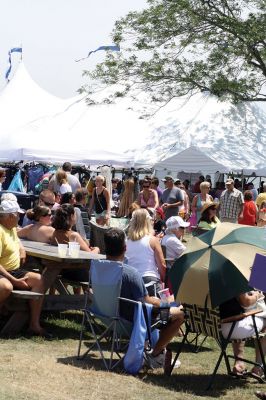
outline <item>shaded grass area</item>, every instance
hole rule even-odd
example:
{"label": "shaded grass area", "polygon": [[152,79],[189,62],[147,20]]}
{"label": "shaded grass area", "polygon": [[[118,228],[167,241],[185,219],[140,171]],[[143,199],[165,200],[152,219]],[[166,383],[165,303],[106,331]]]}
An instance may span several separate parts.
{"label": "shaded grass area", "polygon": [[[186,346],[180,357],[182,363],[181,368],[174,370],[172,377],[163,376],[163,370],[145,371],[134,377],[125,374],[120,370],[113,372],[106,372],[103,368],[103,364],[95,351],[83,361],[76,358],[80,326],[82,314],[74,312],[51,314],[44,314],[43,322],[45,327],[54,334],[54,339],[48,342],[40,338],[33,338],[29,339],[22,336],[11,339],[0,339],[1,356],[0,379],[0,398],[9,400],[20,399],[42,400],[47,399],[53,400],[70,399],[95,399],[99,400],[110,399],[153,399],[206,399],[217,398],[243,400],[255,398],[253,394],[256,389],[263,390],[263,386],[252,380],[237,380],[227,376],[223,362],[219,370],[212,390],[206,393],[205,389],[219,354],[217,345],[212,339],[208,339],[198,354],[193,353],[191,346]],[[254,348],[248,346],[245,354],[253,359],[254,353]],[[178,348],[179,338],[172,345],[173,352]],[[87,334],[86,339],[87,344],[91,343],[91,338]]]}

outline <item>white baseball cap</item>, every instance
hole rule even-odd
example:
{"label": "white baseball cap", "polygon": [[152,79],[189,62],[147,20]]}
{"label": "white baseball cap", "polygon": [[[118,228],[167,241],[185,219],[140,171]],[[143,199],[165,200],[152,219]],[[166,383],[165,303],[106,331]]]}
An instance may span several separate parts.
{"label": "white baseball cap", "polygon": [[18,213],[20,213],[24,214],[25,212],[25,210],[21,209],[17,201],[18,200],[12,199],[14,200],[5,200],[1,201],[0,208],[0,214]]}
{"label": "white baseball cap", "polygon": [[178,229],[180,227],[185,228],[189,226],[190,224],[189,222],[185,222],[180,216],[173,216],[166,220],[166,225],[168,229]]}

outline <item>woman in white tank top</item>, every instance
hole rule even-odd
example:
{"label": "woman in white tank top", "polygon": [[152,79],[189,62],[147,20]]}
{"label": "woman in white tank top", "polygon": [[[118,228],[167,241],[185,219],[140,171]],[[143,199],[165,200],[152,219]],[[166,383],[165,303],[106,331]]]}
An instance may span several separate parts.
{"label": "woman in white tank top", "polygon": [[145,284],[154,281],[158,284],[156,289],[161,289],[160,283],[164,282],[166,267],[163,254],[159,240],[153,234],[153,228],[152,228],[150,215],[146,209],[136,209],[133,213],[129,228],[128,235],[126,255],[129,265],[137,269],[143,278]]}

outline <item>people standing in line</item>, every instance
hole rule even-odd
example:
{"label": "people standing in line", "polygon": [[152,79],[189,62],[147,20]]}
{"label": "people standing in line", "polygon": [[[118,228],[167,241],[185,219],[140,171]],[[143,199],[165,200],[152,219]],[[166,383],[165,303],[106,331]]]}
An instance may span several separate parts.
{"label": "people standing in line", "polygon": [[[74,194],[75,192],[75,191],[81,187],[81,185],[78,178],[75,176],[71,174],[72,168],[72,166],[70,162],[65,162],[62,166],[62,170],[66,172],[67,176],[67,181],[70,186],[71,186],[71,190]],[[49,182],[48,189],[52,190],[51,191],[59,193],[60,192],[59,187],[60,187],[56,181],[55,173],[51,178]]]}
{"label": "people standing in line", "polygon": [[201,216],[201,212],[202,208],[205,203],[210,203],[214,202],[212,197],[209,193],[210,187],[210,183],[207,181],[202,181],[200,185],[200,193],[195,195],[194,197],[191,205],[192,213],[196,213],[196,218],[197,222],[200,220]]}
{"label": "people standing in line", "polygon": [[226,187],[225,191],[221,194],[220,201],[220,218],[222,222],[226,222],[237,223],[238,219],[243,217],[244,199],[243,195],[239,190],[234,187],[234,180],[230,178],[225,182]]}
{"label": "people standing in line", "polygon": [[162,179],[164,183],[166,188],[163,192],[161,200],[161,206],[165,214],[165,220],[166,220],[172,216],[177,216],[179,212],[179,208],[183,205],[184,201],[184,197],[182,191],[178,188],[174,186],[174,178],[169,175]]}
{"label": "people standing in line", "polygon": [[95,184],[96,186],[93,191],[91,200],[89,208],[89,214],[91,214],[93,207],[95,211],[96,223],[100,225],[104,225],[109,223],[111,210],[110,209],[110,195],[108,191],[104,186],[104,178],[102,175],[98,175],[95,179]]}
{"label": "people standing in line", "polygon": [[244,193],[244,201],[243,216],[242,218],[238,217],[238,223],[246,225],[255,226],[257,221],[258,214],[258,210],[256,205],[254,201],[253,200],[252,192],[250,190],[246,190]]}

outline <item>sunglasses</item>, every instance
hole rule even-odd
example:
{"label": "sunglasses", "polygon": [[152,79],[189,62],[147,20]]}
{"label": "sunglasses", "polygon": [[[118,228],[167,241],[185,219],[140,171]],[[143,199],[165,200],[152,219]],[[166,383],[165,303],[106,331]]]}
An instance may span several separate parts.
{"label": "sunglasses", "polygon": [[143,185],[143,188],[149,188],[151,186],[149,185]]}
{"label": "sunglasses", "polygon": [[52,213],[51,212],[46,214],[43,216],[46,217],[48,216],[51,217]]}
{"label": "sunglasses", "polygon": [[49,207],[53,207],[55,203],[52,203],[42,200],[45,205]]}

